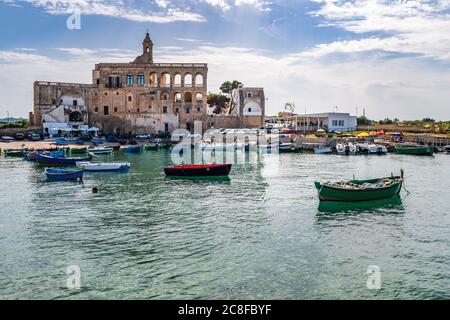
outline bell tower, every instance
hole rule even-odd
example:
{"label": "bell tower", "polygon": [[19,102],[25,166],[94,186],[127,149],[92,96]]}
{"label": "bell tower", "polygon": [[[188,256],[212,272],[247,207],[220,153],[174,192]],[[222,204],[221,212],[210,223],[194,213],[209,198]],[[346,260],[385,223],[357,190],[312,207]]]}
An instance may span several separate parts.
{"label": "bell tower", "polygon": [[153,43],[150,37],[149,32],[147,32],[145,37],[142,43],[143,51],[142,55],[137,57],[134,62],[134,63],[143,64],[152,64],[153,62]]}
{"label": "bell tower", "polygon": [[145,53],[149,54],[152,59],[153,55],[153,43],[148,32],[147,31],[146,36],[143,42],[143,53]]}

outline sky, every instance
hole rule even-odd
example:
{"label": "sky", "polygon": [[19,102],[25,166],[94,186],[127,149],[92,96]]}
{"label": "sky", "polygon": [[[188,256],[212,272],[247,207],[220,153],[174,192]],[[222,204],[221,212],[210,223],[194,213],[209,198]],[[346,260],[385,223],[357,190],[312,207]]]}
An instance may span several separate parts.
{"label": "sky", "polygon": [[[208,91],[216,92],[223,81],[236,79],[248,86],[264,87],[266,96],[266,115],[273,115],[282,110],[285,102],[295,102],[297,114],[335,111],[361,115],[365,111],[366,116],[372,119],[396,118],[407,120],[429,117],[440,120],[450,120],[450,0],[425,1],[391,0],[266,0],[19,0],[0,0],[0,119],[9,115],[26,117],[33,107],[32,85],[35,80],[90,83],[94,64],[102,62],[130,62],[141,53],[141,44],[146,32],[150,33],[155,46],[154,62],[208,63]],[[80,13],[80,29],[68,28],[67,19],[75,13]]]}

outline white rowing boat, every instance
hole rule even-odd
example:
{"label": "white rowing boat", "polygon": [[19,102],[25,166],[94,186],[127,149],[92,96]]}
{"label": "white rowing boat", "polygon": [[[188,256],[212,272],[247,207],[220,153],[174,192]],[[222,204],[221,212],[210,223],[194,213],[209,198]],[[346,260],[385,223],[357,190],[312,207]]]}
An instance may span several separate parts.
{"label": "white rowing boat", "polygon": [[128,162],[112,163],[107,163],[85,162],[77,162],[76,166],[82,168],[86,171],[98,171],[96,172],[103,171],[126,171],[130,168],[131,164]]}

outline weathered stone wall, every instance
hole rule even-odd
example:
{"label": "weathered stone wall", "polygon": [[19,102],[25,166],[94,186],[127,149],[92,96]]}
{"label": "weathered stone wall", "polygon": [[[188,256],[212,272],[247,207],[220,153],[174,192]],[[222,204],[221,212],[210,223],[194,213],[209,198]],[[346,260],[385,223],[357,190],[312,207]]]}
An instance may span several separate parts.
{"label": "weathered stone wall", "polygon": [[82,98],[84,103],[89,107],[90,101],[91,93],[95,88],[91,85],[84,84],[64,83],[55,82],[35,81],[33,88],[34,99],[33,116],[34,124],[39,126],[42,125],[43,114],[47,113],[61,104],[60,98],[66,96],[71,96],[77,99],[77,97]]}

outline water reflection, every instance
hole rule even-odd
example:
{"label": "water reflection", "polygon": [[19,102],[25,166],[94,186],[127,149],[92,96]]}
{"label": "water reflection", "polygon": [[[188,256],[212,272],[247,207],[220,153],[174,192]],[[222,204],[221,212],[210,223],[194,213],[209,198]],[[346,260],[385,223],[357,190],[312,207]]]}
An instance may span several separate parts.
{"label": "water reflection", "polygon": [[166,181],[175,180],[183,180],[195,182],[200,182],[207,181],[209,182],[213,181],[227,183],[225,182],[230,182],[231,180],[229,176],[192,176],[194,177],[186,176],[165,176]]}
{"label": "water reflection", "polygon": [[371,201],[361,202],[341,202],[325,201],[321,201],[318,208],[318,216],[325,219],[330,216],[324,214],[335,213],[358,214],[365,213],[377,213],[381,212],[386,213],[386,212],[397,213],[404,210],[403,204],[400,195],[397,195],[391,198]]}

